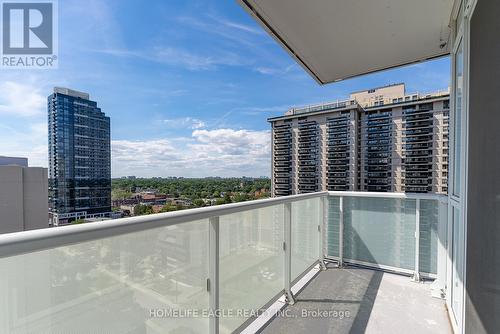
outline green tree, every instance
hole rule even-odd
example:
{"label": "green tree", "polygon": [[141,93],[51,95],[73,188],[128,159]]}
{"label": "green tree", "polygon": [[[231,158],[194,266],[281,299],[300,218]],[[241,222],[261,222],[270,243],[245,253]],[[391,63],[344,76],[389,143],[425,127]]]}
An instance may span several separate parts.
{"label": "green tree", "polygon": [[233,196],[233,202],[240,202],[247,201],[255,198],[253,197],[255,196],[243,193],[239,193]]}
{"label": "green tree", "polygon": [[205,206],[205,202],[200,198],[196,199],[194,199],[193,202],[194,206],[198,207],[202,207]]}
{"label": "green tree", "polygon": [[166,205],[159,211],[162,212],[169,212],[176,211],[178,210],[177,206],[173,205]]}
{"label": "green tree", "polygon": [[134,207],[134,215],[138,216],[141,215],[146,215],[151,214],[154,212],[152,206],[150,205],[143,205],[139,204]]}
{"label": "green tree", "polygon": [[127,199],[132,197],[132,193],[130,191],[119,188],[117,189],[113,189],[112,192],[112,200],[114,200]]}
{"label": "green tree", "polygon": [[217,198],[215,204],[218,205],[226,204],[225,199],[223,198]]}

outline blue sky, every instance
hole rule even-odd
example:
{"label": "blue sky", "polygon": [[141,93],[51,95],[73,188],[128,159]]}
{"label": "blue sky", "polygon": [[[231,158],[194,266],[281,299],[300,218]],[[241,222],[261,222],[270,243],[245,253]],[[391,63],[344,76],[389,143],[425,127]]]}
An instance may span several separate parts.
{"label": "blue sky", "polygon": [[64,86],[88,92],[111,119],[112,129],[112,177],[128,175],[201,177],[208,176],[251,176],[270,175],[270,131],[266,118],[283,114],[289,107],[346,98],[349,92],[404,81],[409,92],[429,92],[449,87],[449,58],[381,72],[324,86],[320,86],[299,67],[283,49],[257,25],[235,1],[93,0],[59,0],[59,68],[55,70],[0,70],[0,155],[28,156],[32,166],[47,166],[47,145],[46,98],[55,86]]}

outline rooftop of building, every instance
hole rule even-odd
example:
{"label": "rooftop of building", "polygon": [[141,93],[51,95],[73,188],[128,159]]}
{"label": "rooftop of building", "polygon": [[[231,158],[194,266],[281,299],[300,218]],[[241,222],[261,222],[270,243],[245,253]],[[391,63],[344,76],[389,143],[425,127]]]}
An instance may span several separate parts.
{"label": "rooftop of building", "polygon": [[403,82],[399,82],[401,83],[396,83],[384,85],[367,89],[359,90],[351,92],[350,94],[355,94],[364,92],[368,91],[384,89],[384,88],[388,88],[400,86],[405,86],[405,83]]}
{"label": "rooftop of building", "polygon": [[2,156],[0,154],[0,166],[17,165],[17,166],[28,167],[28,158],[22,157]]}
{"label": "rooftop of building", "polygon": [[83,99],[88,100],[90,99],[90,95],[87,93],[71,89],[63,87],[54,87],[54,91],[53,89],[54,94],[61,94],[74,97]]}
{"label": "rooftop of building", "polygon": [[[295,107],[290,109],[282,116],[268,118],[269,123],[279,120],[296,118],[306,116],[328,113],[332,111],[341,111],[345,110],[358,109],[367,111],[391,108],[395,106],[402,106],[417,103],[424,101],[432,101],[449,98],[450,93],[449,89],[428,93],[417,93],[405,94],[405,87],[403,83],[398,83],[369,89],[352,92],[349,99],[339,100],[332,102],[326,102],[299,107]],[[370,94],[373,94],[380,90],[387,88],[397,88],[400,94],[394,95],[395,94],[387,95],[382,94],[377,96],[377,98],[371,98]]]}

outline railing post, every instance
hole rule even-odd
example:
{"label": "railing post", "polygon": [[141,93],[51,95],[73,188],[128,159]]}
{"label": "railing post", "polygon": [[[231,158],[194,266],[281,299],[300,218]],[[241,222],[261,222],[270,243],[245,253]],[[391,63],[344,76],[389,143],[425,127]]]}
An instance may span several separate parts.
{"label": "railing post", "polygon": [[325,261],[324,261],[326,250],[326,242],[325,242],[327,230],[328,218],[328,194],[321,197],[321,208],[322,216],[318,224],[319,249],[319,262],[321,270],[326,270]]}
{"label": "railing post", "polygon": [[414,282],[419,282],[420,280],[419,266],[420,240],[420,199],[416,199],[416,210],[415,217],[416,221],[415,232],[415,265],[414,274],[412,278]]}
{"label": "railing post", "polygon": [[284,287],[286,299],[289,304],[294,304],[295,300],[291,290],[291,237],[292,232],[291,229],[291,203],[289,202],[284,204],[284,241],[283,245],[284,255]]}
{"label": "railing post", "polygon": [[219,308],[219,234],[219,217],[213,217],[209,219],[209,278],[207,282],[207,289],[209,293],[209,305],[211,313],[209,320],[209,334],[219,334],[219,317],[217,316]]}
{"label": "railing post", "polygon": [[343,262],[343,258],[344,238],[344,216],[343,211],[344,213],[343,202],[343,196],[339,197],[339,259],[338,264],[339,262],[339,268],[343,267],[344,263]]}

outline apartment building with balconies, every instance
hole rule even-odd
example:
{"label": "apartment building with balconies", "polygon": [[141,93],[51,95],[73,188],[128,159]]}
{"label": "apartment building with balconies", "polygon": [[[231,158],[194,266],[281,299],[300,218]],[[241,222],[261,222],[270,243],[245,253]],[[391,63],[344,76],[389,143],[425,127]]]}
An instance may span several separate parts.
{"label": "apartment building with balconies", "polygon": [[322,190],[357,190],[357,136],[360,107],[355,101],[344,101],[293,109],[287,112],[285,116],[270,120],[273,129],[272,170],[272,194],[278,196],[314,192]]}
{"label": "apartment building with balconies", "polygon": [[[427,94],[406,94],[404,83],[351,93],[350,100],[292,109],[283,116],[269,119],[273,127],[273,195],[278,196],[327,190],[332,191],[350,190],[388,192],[447,193],[448,159],[448,141],[449,91]],[[282,172],[283,168],[287,170],[285,181]],[[282,135],[284,126],[287,130],[287,136]],[[286,158],[282,155],[286,147]]]}

